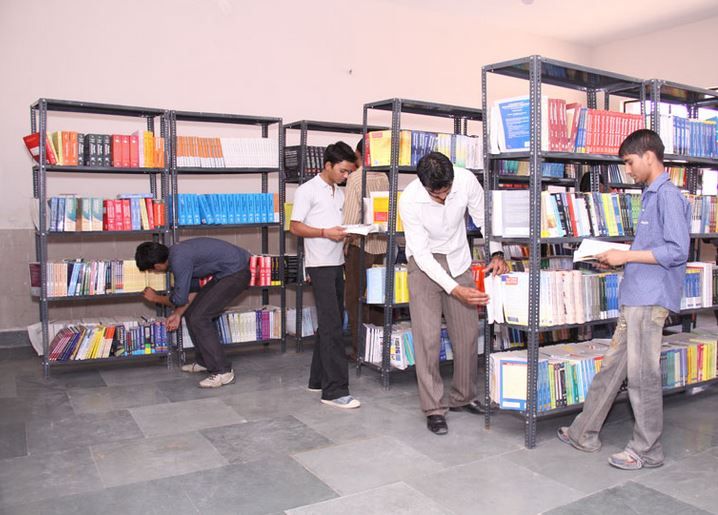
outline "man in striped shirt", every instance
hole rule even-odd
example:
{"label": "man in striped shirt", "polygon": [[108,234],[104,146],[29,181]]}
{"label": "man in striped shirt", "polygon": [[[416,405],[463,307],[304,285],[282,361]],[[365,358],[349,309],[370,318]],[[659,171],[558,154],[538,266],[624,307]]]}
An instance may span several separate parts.
{"label": "man in striped shirt", "polygon": [[[345,305],[348,312],[352,337],[352,351],[351,360],[355,361],[357,357],[360,328],[362,321],[379,325],[383,324],[383,312],[376,308],[366,305],[362,306],[363,316],[359,318],[359,298],[365,293],[360,290],[360,278],[367,268],[377,265],[382,265],[387,251],[386,239],[383,235],[375,234],[370,234],[365,239],[364,269],[360,267],[361,244],[361,236],[348,236],[344,243],[346,284],[345,288]],[[371,192],[386,191],[390,190],[387,175],[383,172],[373,172],[365,171],[361,165],[363,160],[363,139],[357,144],[356,151],[358,164],[361,168],[350,174],[346,182],[343,216],[343,225],[363,224],[361,217],[362,209],[362,175],[366,176],[366,189],[363,197],[368,197]]]}

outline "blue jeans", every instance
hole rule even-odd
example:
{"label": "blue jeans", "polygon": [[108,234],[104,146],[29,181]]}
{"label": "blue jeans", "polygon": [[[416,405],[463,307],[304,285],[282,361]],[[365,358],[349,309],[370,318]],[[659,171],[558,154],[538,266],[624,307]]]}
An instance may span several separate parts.
{"label": "blue jeans", "polygon": [[634,452],[644,460],[653,463],[661,463],[664,457],[660,438],[663,426],[663,403],[660,361],[662,330],[669,310],[661,306],[622,306],[609,351],[604,356],[600,372],[593,378],[583,409],[570,426],[568,434],[572,440],[587,449],[597,449],[600,445],[599,433],[607,415],[624,380],[628,377],[628,394],[635,418],[633,434],[626,447]]}

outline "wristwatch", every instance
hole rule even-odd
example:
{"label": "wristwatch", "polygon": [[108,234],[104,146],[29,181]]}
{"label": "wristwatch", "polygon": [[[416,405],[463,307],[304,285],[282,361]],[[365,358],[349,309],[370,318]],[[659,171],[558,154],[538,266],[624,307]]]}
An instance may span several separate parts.
{"label": "wristwatch", "polygon": [[503,258],[504,256],[504,255],[503,251],[497,251],[491,254],[491,258],[498,257],[496,256]]}

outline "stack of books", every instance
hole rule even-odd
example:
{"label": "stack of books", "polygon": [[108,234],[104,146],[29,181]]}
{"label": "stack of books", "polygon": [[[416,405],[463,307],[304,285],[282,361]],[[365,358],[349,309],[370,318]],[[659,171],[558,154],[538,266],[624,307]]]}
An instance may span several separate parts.
{"label": "stack of books", "polygon": [[113,199],[108,199],[96,197],[79,197],[75,195],[63,195],[50,197],[48,201],[49,213],[49,219],[48,228],[50,232],[120,231],[149,230],[163,227],[166,223],[165,216],[165,204],[163,200],[153,198],[152,194],[122,194]]}
{"label": "stack of books", "polygon": [[[427,154],[434,151],[439,152],[447,156],[454,165],[474,170],[483,169],[483,141],[481,137],[420,131],[402,130],[400,135],[398,165],[415,167],[420,159]],[[364,165],[369,166],[388,166],[391,162],[391,129],[382,131],[373,131],[367,134],[365,148]]]}
{"label": "stack of books", "polygon": [[279,155],[278,142],[271,138],[231,138],[184,136],[177,136],[177,167],[213,168],[277,168]]}
{"label": "stack of books", "polygon": [[235,193],[233,194],[178,194],[178,219],[179,225],[213,225],[269,223],[279,223],[279,212],[278,193]]}

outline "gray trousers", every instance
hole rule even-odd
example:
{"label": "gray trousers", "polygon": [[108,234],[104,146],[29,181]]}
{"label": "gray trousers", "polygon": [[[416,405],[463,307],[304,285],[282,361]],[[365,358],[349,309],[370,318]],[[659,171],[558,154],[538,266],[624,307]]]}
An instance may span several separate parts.
{"label": "gray trousers", "polygon": [[582,411],[570,426],[568,434],[573,441],[588,449],[600,448],[599,433],[624,379],[628,378],[628,395],[635,418],[633,434],[626,447],[648,462],[659,463],[664,459],[662,446],[659,440],[663,429],[663,403],[660,361],[662,331],[668,310],[660,306],[622,306],[617,324],[608,353],[604,356],[600,372],[593,379]]}
{"label": "gray trousers", "polygon": [[[477,342],[479,331],[477,307],[466,305],[448,294],[435,282],[419,269],[412,257],[407,266],[410,297],[410,307],[417,379],[421,408],[426,415],[445,415],[449,406],[458,407],[469,403],[476,399],[476,382],[478,361],[477,354]],[[452,383],[448,401],[444,397],[444,390],[439,365],[441,320],[442,312],[445,318],[454,356]],[[474,286],[471,270],[467,271],[454,279],[462,286]],[[448,271],[446,255],[434,254],[435,259]]]}

